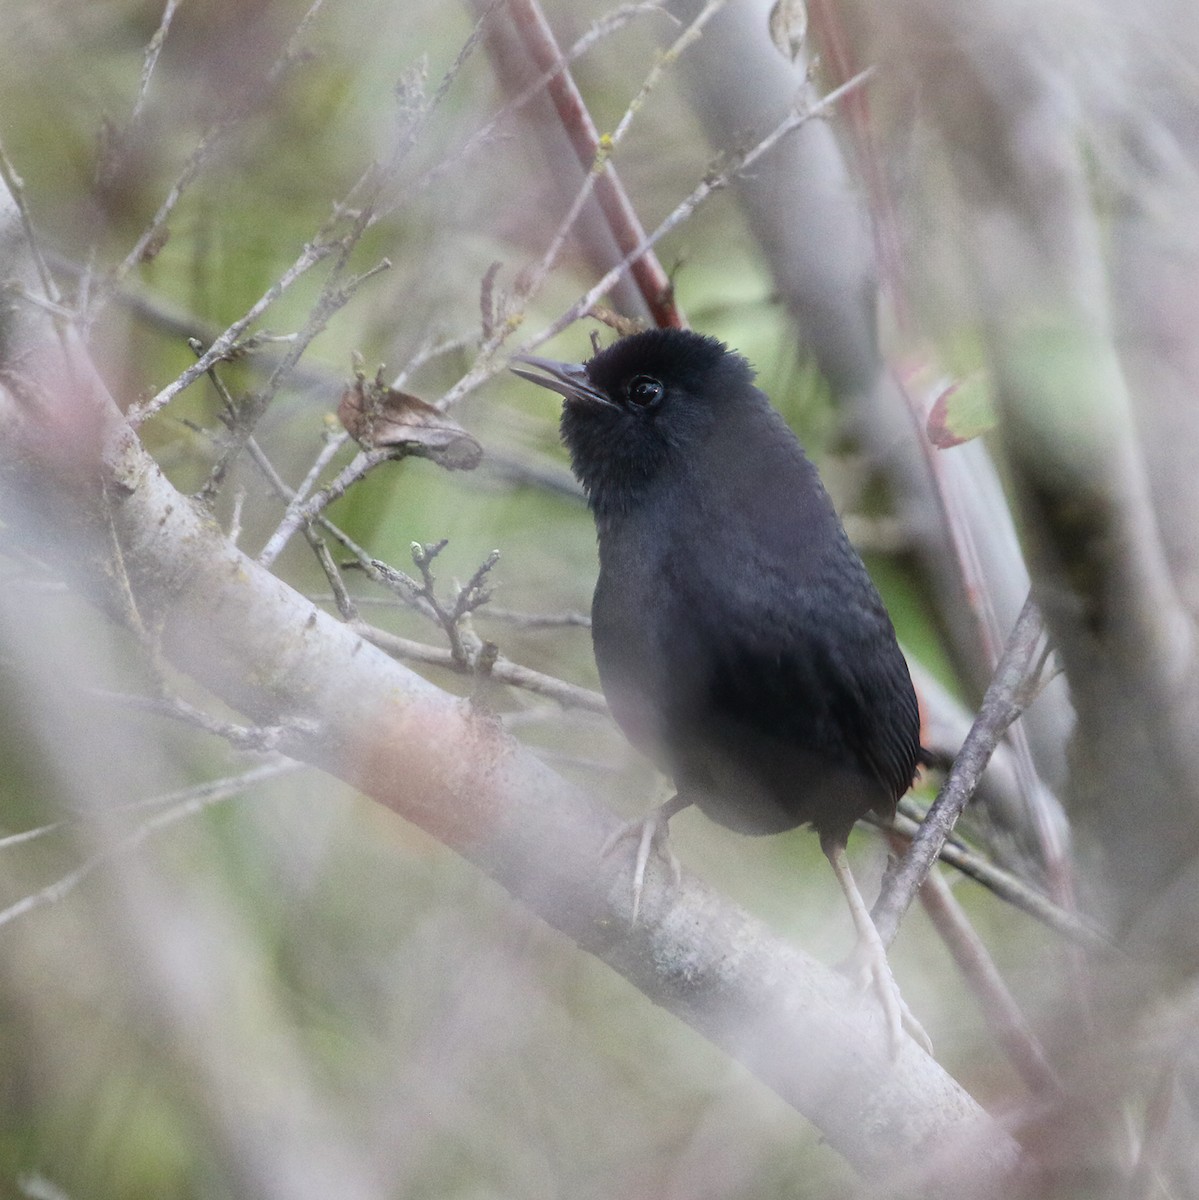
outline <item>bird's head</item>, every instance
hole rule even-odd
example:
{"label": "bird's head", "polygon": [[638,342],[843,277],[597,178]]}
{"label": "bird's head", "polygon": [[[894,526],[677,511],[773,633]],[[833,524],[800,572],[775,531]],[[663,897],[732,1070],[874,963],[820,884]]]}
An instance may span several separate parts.
{"label": "bird's head", "polygon": [[561,435],[570,453],[573,469],[597,514],[618,512],[632,506],[668,465],[686,458],[696,443],[706,438],[740,395],[754,392],[750,364],[716,339],[679,329],[655,329],[622,338],[583,363],[571,364],[528,355],[514,355],[513,373],[561,394],[565,399],[561,422]]}

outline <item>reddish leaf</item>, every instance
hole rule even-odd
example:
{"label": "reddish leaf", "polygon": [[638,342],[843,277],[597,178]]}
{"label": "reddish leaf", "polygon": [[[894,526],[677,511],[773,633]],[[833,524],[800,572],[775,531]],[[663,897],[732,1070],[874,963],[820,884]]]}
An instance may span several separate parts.
{"label": "reddish leaf", "polygon": [[984,379],[979,375],[972,375],[947,387],[937,396],[928,415],[926,430],[930,442],[940,450],[962,444],[991,430],[997,424]]}

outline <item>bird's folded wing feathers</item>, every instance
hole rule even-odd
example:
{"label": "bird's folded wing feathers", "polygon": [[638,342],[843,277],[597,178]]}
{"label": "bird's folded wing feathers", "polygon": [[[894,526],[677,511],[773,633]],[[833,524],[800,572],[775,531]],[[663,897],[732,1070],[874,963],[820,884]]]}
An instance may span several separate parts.
{"label": "bird's folded wing feathers", "polygon": [[772,595],[772,588],[712,590],[689,606],[686,622],[695,632],[679,642],[679,654],[702,654],[704,661],[689,667],[707,681],[706,702],[729,720],[786,743],[837,755],[848,753],[895,800],[911,785],[919,749],[919,721],[904,660],[880,604],[864,603],[860,593],[830,605],[827,596],[793,589],[790,594]]}

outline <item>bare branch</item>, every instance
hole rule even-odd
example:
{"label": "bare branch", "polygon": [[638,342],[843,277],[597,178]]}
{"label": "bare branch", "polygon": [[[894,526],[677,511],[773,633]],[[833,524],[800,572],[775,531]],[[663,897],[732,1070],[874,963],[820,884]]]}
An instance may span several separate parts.
{"label": "bare branch", "polygon": [[747,170],[786,136],[836,106],[842,99],[867,82],[873,73],[873,68],[868,68],[809,107],[790,114],[748,151],[736,156],[731,164],[722,170],[713,170],[663,221],[652,233],[646,236],[591,289],[556,320],[528,340],[521,349],[534,349],[555,336],[577,320],[604,296],[637,258],[690,217],[701,204],[715,192],[727,187],[734,177]]}
{"label": "bare branch", "polygon": [[[1114,939],[1100,928],[1058,905],[1014,874],[954,840],[948,840],[941,846],[939,859],[976,881],[994,894],[1079,946],[1108,952],[1117,948]],[[889,825],[873,815],[863,818],[868,823],[886,831],[892,830],[910,842],[915,839],[922,822],[901,811]]]}
{"label": "bare branch", "polygon": [[[541,93],[548,83],[562,68],[589,52],[600,41],[621,29],[637,16],[649,13],[671,17],[659,3],[627,3],[598,19],[561,57],[529,83],[487,122],[474,132],[460,148],[429,169],[406,191],[413,193],[426,190],[452,170],[471,158],[478,150],[499,140],[499,128],[509,117],[518,112]],[[393,199],[381,209],[380,216],[385,216],[407,198],[405,193],[397,199]]]}
{"label": "bare branch", "polygon": [[[159,811],[136,826],[134,830],[53,883],[0,910],[0,928],[37,909],[60,901],[97,869],[137,849],[151,836],[215,804],[243,793],[265,781],[302,768],[302,764],[287,759],[261,766],[231,777],[198,785],[164,796],[138,802],[137,808],[153,807]],[[59,822],[4,840],[3,844],[14,845],[65,827],[68,822]]]}
{"label": "bare branch", "polygon": [[177,696],[145,696],[94,688],[88,690],[88,694],[109,704],[146,711],[188,724],[207,733],[221,737],[237,749],[244,751],[265,752],[276,750],[284,738],[301,736],[310,731],[306,726],[248,726],[218,719]]}
{"label": "bare branch", "polygon": [[[218,121],[202,136],[152,219],[123,260],[112,273],[101,292],[92,296],[92,311],[80,315],[81,326],[85,331],[94,319],[96,305],[145,258],[149,246],[161,237],[171,214],[186,190],[200,175],[227,137],[241,125],[251,110],[252,104],[248,103]],[[269,93],[281,76],[298,58],[300,40],[322,5],[324,0],[314,0],[294,31],[282,53],[268,71],[261,87],[263,94]],[[219,359],[219,355],[203,366],[205,370]],[[150,415],[147,411],[140,418]]]}
{"label": "bare branch", "polygon": [[[576,709],[607,715],[607,703],[601,694],[513,662],[501,656],[490,667],[489,675],[504,684],[547,697],[566,709]],[[465,673],[471,669],[457,661],[451,651],[410,640],[358,621],[351,624],[354,631],[387,653],[400,660],[422,662]]]}
{"label": "bare branch", "polygon": [[137,94],[130,116],[130,126],[134,125],[138,122],[147,99],[151,80],[180,0],[166,0],[162,16],[155,32],[147,46]]}
{"label": "bare branch", "polygon": [[227,445],[212,470],[206,492],[211,495],[220,487],[232,463],[241,452],[278,391],[314,338],[323,331],[332,315],[347,304],[361,285],[391,265],[387,259],[342,284],[337,283],[347,265],[351,253],[365,227],[365,222],[360,220],[345,238],[338,257],[300,331],[288,341],[287,347],[262,388],[255,393],[235,412]]}
{"label": "bare branch", "polygon": [[24,182],[15,169],[2,143],[0,143],[0,179],[9,194],[18,213],[28,249],[29,259],[34,267],[46,298],[53,305],[57,305],[62,298],[45,260],[26,204]]}
{"label": "bare branch", "polygon": [[216,364],[226,359],[250,326],[307,272],[338,250],[339,242],[313,242],[305,246],[299,256],[245,313],[228,327],[208,348],[196,363],[147,401],[132,407],[129,412],[130,423],[136,428],[164,407]]}
{"label": "bare branch", "polygon": [[1030,667],[1037,662],[1038,647],[1043,634],[1039,611],[1030,597],[1015,627],[972,728],[920,830],[903,859],[887,875],[872,914],[885,945],[890,945],[898,931],[899,923],[932,866],[967,801],[974,792],[987,763],[1006,730],[1027,704]]}
{"label": "bare branch", "polygon": [[927,875],[919,890],[922,904],[982,1007],[989,1027],[1033,1095],[1043,1100],[1060,1099],[1063,1093],[1062,1085],[1032,1027],[1007,987],[983,941],[974,928],[944,879],[934,870]]}
{"label": "bare branch", "polygon": [[306,501],[297,504],[298,496],[293,495],[283,519],[258,556],[258,563],[264,567],[271,567],[296,530],[320,516],[326,508],[344,495],[348,489],[381,463],[388,461],[394,456],[390,447],[384,447],[376,450],[359,451],[351,462],[328,484]]}
{"label": "bare branch", "polygon": [[[521,0],[511,6],[512,16],[532,58],[543,69],[559,64],[562,70],[548,81],[548,90],[585,173],[583,182],[538,265],[522,280],[522,298],[535,295],[552,268],[587,201],[595,193],[620,251],[627,253],[644,241],[645,233],[610,161],[636,115],[664,72],[701,33],[704,25],[724,4],[725,0],[711,0],[658,60],[611,135],[600,136],[575,85],[537,0]],[[677,327],[685,323],[676,306],[671,283],[654,254],[648,253],[631,263],[630,271],[657,325]]]}

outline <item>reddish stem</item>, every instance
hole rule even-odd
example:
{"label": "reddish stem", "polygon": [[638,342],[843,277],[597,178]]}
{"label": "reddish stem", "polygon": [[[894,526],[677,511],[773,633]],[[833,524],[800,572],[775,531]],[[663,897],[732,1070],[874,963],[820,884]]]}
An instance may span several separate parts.
{"label": "reddish stem", "polygon": [[[859,171],[869,194],[876,251],[882,278],[887,286],[896,322],[902,331],[910,328],[897,219],[874,133],[868,89],[858,88],[845,98],[844,108],[850,127]],[[821,57],[831,77],[831,83],[836,86],[855,76],[861,68],[856,64],[839,16],[830,0],[808,0],[808,11],[812,30],[821,48]]]}
{"label": "reddish stem", "polygon": [[[567,67],[563,66],[548,82],[547,91],[584,171],[591,171],[600,147],[599,133]],[[622,254],[627,255],[644,240],[645,232],[611,164],[606,164],[595,182],[595,196]],[[561,50],[537,0],[508,0],[514,27],[538,70],[544,72],[563,62]],[[645,299],[656,326],[682,328],[685,323],[675,304],[672,284],[654,253],[650,250],[631,265],[630,274]]]}

